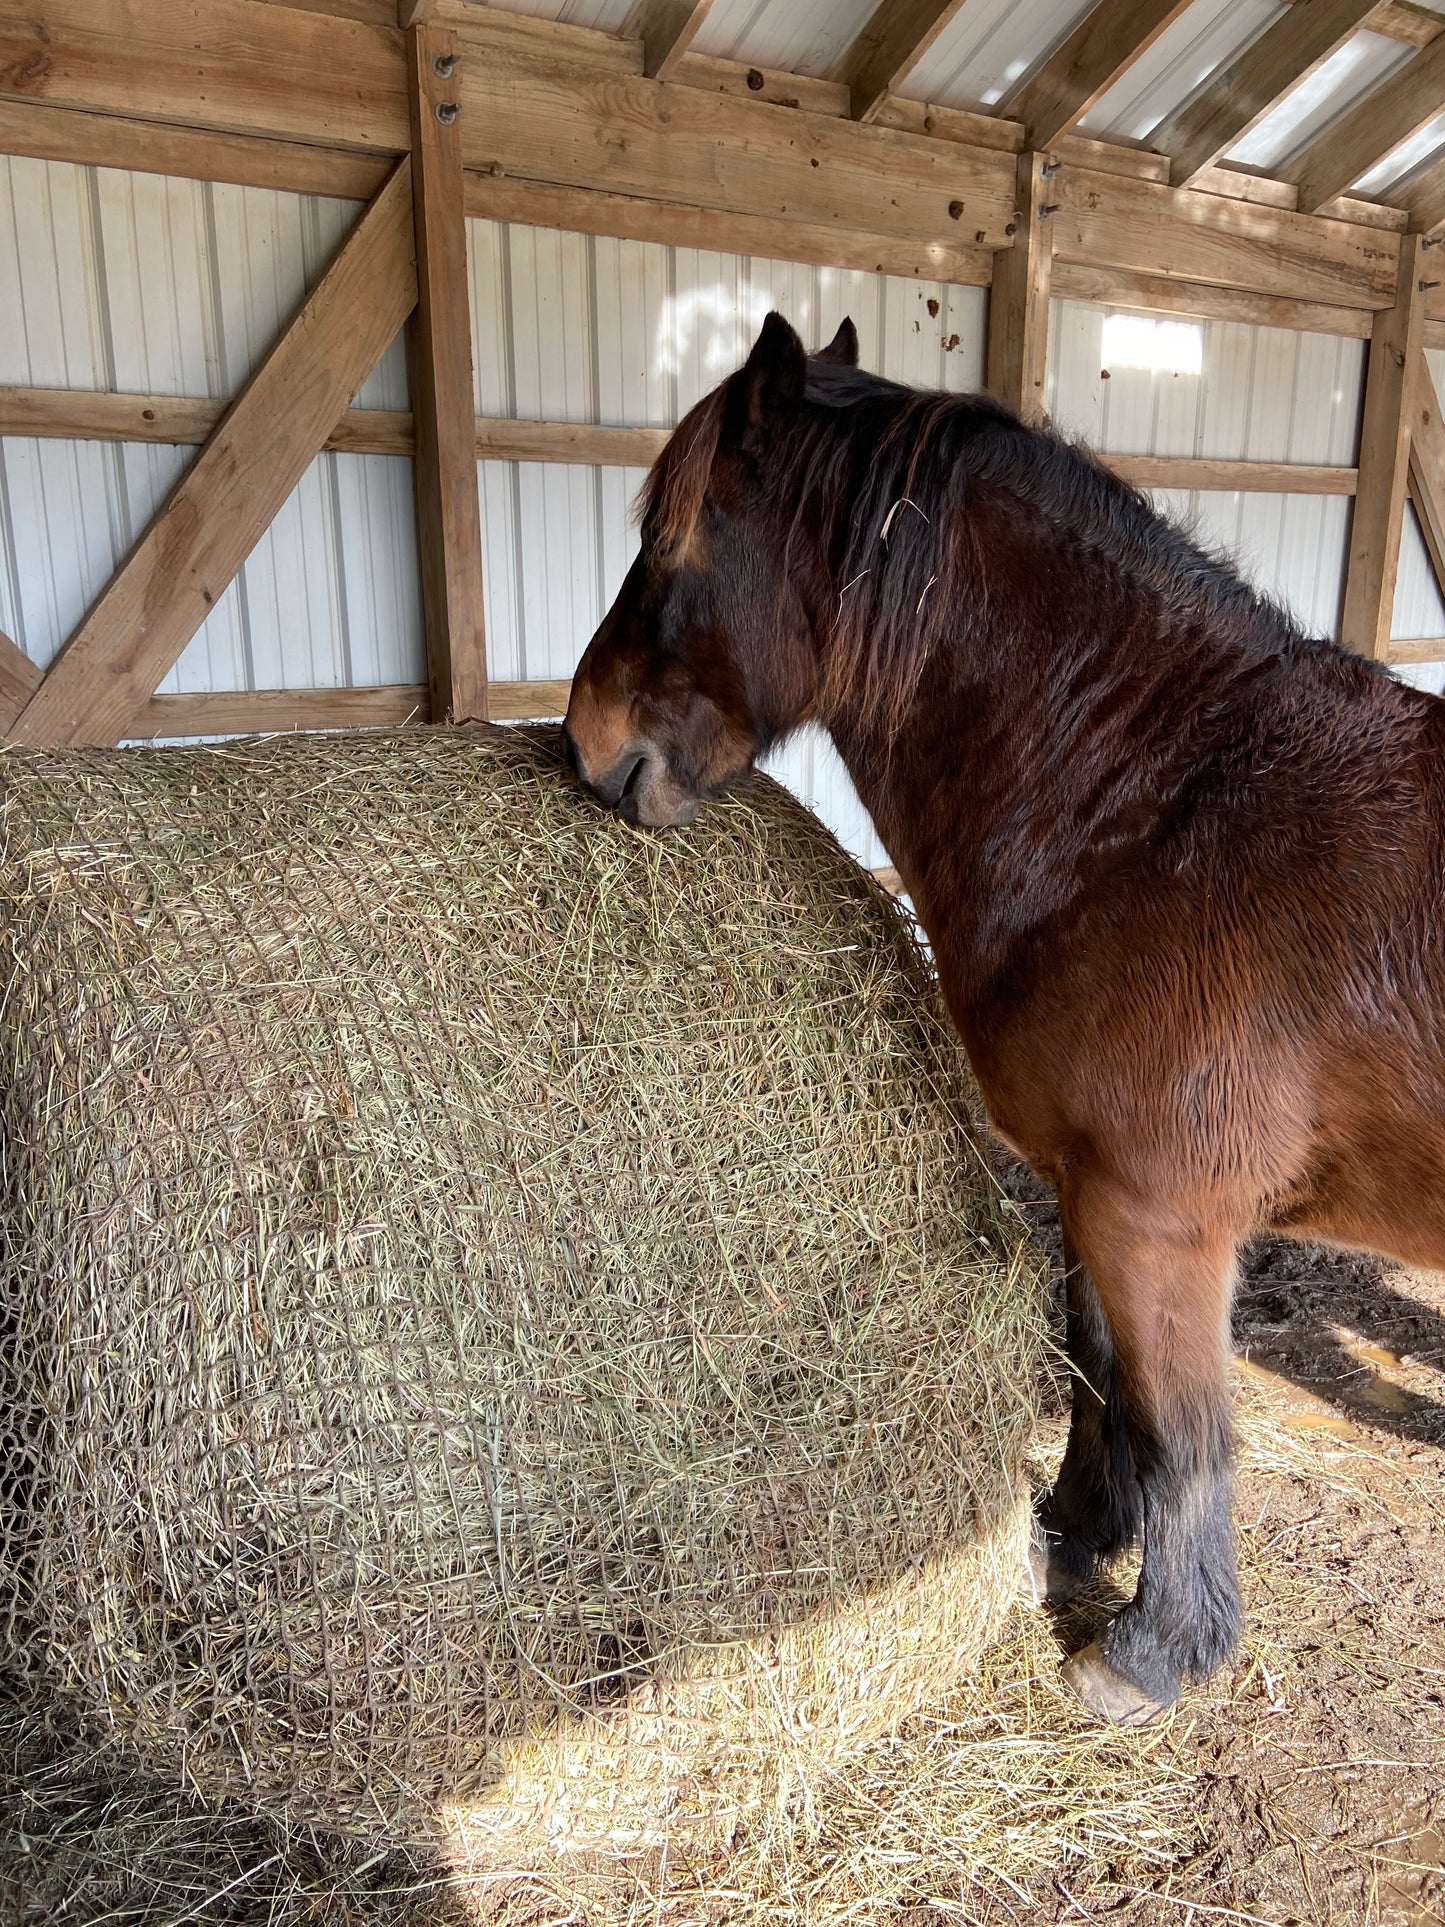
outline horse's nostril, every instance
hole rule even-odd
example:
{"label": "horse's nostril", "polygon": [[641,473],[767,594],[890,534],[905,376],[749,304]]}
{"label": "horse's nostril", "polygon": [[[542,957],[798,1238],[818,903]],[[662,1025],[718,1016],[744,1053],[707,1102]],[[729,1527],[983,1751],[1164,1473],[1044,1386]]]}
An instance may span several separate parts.
{"label": "horse's nostril", "polygon": [[619,805],[634,798],[646,767],[647,759],[644,754],[639,754],[624,779],[618,798]]}

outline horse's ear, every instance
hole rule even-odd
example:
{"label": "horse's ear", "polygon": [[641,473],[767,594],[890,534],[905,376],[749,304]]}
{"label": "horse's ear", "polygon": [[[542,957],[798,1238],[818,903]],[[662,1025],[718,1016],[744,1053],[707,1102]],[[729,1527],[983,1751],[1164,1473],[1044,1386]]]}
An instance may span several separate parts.
{"label": "horse's ear", "polygon": [[806,354],[800,337],[782,315],[774,311],[768,314],[742,372],[747,401],[747,420],[749,429],[759,428],[771,417],[800,403],[803,397],[806,379]]}
{"label": "horse's ear", "polygon": [[830,343],[819,351],[815,359],[854,368],[859,365],[859,344],[857,330],[850,316],[843,319]]}

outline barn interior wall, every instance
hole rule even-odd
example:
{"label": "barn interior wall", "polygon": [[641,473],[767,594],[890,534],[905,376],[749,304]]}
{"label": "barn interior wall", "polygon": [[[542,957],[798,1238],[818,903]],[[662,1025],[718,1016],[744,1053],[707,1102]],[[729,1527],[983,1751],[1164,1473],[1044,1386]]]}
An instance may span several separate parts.
{"label": "barn interior wall", "polygon": [[[468,231],[476,404],[481,415],[666,428],[738,361],[769,307],[779,307],[816,347],[851,313],[866,364],[901,380],[963,392],[982,382],[988,300],[982,289],[472,219]],[[351,202],[0,156],[0,283],[16,291],[0,308],[0,383],[225,399],[233,396],[359,215]],[[1067,299],[1052,303],[1047,404],[1058,425],[1108,452],[1340,464],[1355,460],[1365,356],[1360,341],[1231,323],[1133,315]],[[425,679],[410,464],[404,457],[328,452],[318,458],[164,683],[165,692],[378,685]],[[510,681],[568,676],[636,549],[630,511],[641,469],[491,460],[479,463],[490,674]],[[11,438],[0,442],[0,628],[46,665],[194,454],[163,446]],[[1350,507],[1343,497],[1160,493],[1158,498],[1319,634],[1338,625]],[[867,863],[887,859],[829,744],[804,736],[777,758],[777,771]],[[1445,609],[1417,528],[1406,527],[1395,609],[1395,634],[1445,637]],[[360,407],[407,407],[406,357],[399,338],[356,398]],[[1428,664],[1401,673],[1439,688],[1445,666]],[[1431,358],[1445,393],[1445,352]]]}

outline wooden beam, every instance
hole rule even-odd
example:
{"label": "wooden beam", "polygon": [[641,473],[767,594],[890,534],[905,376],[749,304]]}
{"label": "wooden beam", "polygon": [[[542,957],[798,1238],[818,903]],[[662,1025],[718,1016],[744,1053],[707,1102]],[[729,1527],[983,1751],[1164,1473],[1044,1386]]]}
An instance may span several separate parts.
{"label": "wooden beam", "polygon": [[1035,149],[1046,148],[1066,133],[1185,10],[1191,0],[1100,0],[1042,67],[1007,103],[1003,111],[1024,124],[1026,144]]}
{"label": "wooden beam", "polygon": [[408,32],[407,44],[418,299],[408,343],[415,446],[414,467],[421,587],[433,717],[460,721],[487,719],[484,601],[459,100],[457,35],[446,29],[418,25]]}
{"label": "wooden beam", "polygon": [[1445,637],[1428,637],[1430,638],[1390,639],[1388,661],[1393,665],[1432,663],[1445,661]]}
{"label": "wooden beam", "polygon": [[1189,315],[1291,330],[1368,339],[1372,330],[1373,312],[1364,308],[1344,308],[1173,279],[1124,269],[1055,259],[1051,284],[1054,296],[1124,308]]}
{"label": "wooden beam", "polygon": [[1445,596],[1445,422],[1429,368],[1423,361],[1417,373],[1411,428],[1409,471],[1409,491],[1441,593]]}
{"label": "wooden beam", "polygon": [[1402,239],[1393,233],[1339,221],[1327,221],[1218,196],[1064,166],[1052,182],[1059,207],[1052,230],[1055,259],[1184,281],[1195,281],[1293,300],[1375,310],[1393,305]]}
{"label": "wooden beam", "polygon": [[711,10],[715,0],[638,0],[623,30],[626,37],[642,40],[644,50],[644,72],[649,78],[665,79],[673,76]]}
{"label": "wooden beam", "polygon": [[[429,686],[418,684],[153,695],[130,720],[126,734],[133,739],[282,733],[295,731],[393,727],[430,722]],[[542,719],[564,715],[570,691],[570,680],[498,681],[489,684],[489,709],[492,719],[510,721]]]}
{"label": "wooden beam", "polygon": [[882,0],[835,65],[832,77],[848,88],[852,117],[864,122],[874,120],[892,93],[960,10],[962,0]]}
{"label": "wooden beam", "polygon": [[992,277],[993,252],[958,240],[929,241],[880,236],[833,224],[801,224],[777,217],[716,212],[693,205],[512,179],[504,175],[469,173],[466,178],[466,206],[470,215],[571,231],[615,236],[676,246],[744,253],[972,286],[988,286]]}
{"label": "wooden beam", "polygon": [[24,708],[41,683],[42,672],[9,636],[0,630],[0,729],[7,729]]}
{"label": "wooden beam", "polygon": [[1025,421],[1040,423],[1046,418],[1044,405],[1052,252],[1049,219],[1042,211],[1049,201],[1050,175],[1056,170],[1044,154],[1020,154],[1017,164],[1017,230],[1014,246],[997,254],[989,303],[985,384],[990,392],[1016,410]]}
{"label": "wooden beam", "polygon": [[252,377],[165,505],[64,648],[9,735],[26,744],[115,743],[177,658],[303,474],[351,398],[416,302],[410,161],[403,161],[363,216],[320,282]]}
{"label": "wooden beam", "polygon": [[0,96],[239,134],[272,136],[327,147],[398,155],[408,147],[405,75],[400,35],[394,30],[283,6],[258,6],[251,0],[36,0],[22,11],[12,6],[0,14]]}
{"label": "wooden beam", "polygon": [[425,683],[371,687],[305,688],[291,690],[231,691],[154,695],[132,716],[125,729],[129,738],[211,736],[393,726],[429,720],[429,693]]}
{"label": "wooden beam", "polygon": [[[55,389],[0,389],[0,435],[178,444],[203,443],[224,411],[225,404],[130,394],[117,395]],[[668,427],[635,427],[480,416],[475,422],[475,458],[627,468],[648,467],[659,456],[673,432]],[[1256,492],[1348,496],[1355,491],[1356,471],[1352,467],[1194,458],[1120,455],[1107,458],[1117,473],[1141,486],[1193,491]],[[412,451],[411,415],[403,411],[350,409],[325,444],[341,451],[405,455]]]}
{"label": "wooden beam", "polygon": [[1189,186],[1266,115],[1278,101],[1323,64],[1376,10],[1377,0],[1295,0],[1262,35],[1213,76],[1149,135],[1150,146],[1170,158],[1173,185]]}
{"label": "wooden beam", "polygon": [[1351,110],[1333,123],[1280,172],[1300,188],[1300,209],[1311,214],[1341,193],[1439,113],[1445,100],[1445,39],[1444,35],[1418,53]]}
{"label": "wooden beam", "polygon": [[476,454],[483,459],[534,461],[622,467],[647,467],[653,463],[671,436],[670,428],[645,428],[484,417],[476,421]]}
{"label": "wooden beam", "polygon": [[1371,339],[1359,457],[1359,478],[1349,544],[1341,635],[1346,645],[1382,661],[1388,657],[1394,595],[1408,474],[1413,401],[1423,362],[1423,298],[1419,237],[1406,235],[1401,243],[1399,292],[1394,306],[1378,315]]}
{"label": "wooden beam", "polygon": [[931,245],[993,249],[1009,245],[1014,209],[1014,170],[1011,158],[875,126],[864,126],[626,75],[593,76],[573,65],[521,65],[469,57],[462,81],[468,166],[516,179],[693,206],[790,225],[819,237],[834,229],[891,237],[921,251]]}
{"label": "wooden beam", "polygon": [[31,101],[0,99],[0,152],[43,159],[367,201],[382,187],[393,164],[388,157],[349,153],[290,141],[184,128],[93,111],[57,108]]}
{"label": "wooden beam", "polygon": [[1353,496],[1357,489],[1358,471],[1352,467],[1323,465],[1224,460],[1209,458],[1107,455],[1103,458],[1115,472],[1135,486],[1193,492],[1243,492],[1319,496]]}
{"label": "wooden beam", "polygon": [[1445,223],[1445,157],[1418,173],[1396,197],[1404,207],[1411,229],[1426,235]]}

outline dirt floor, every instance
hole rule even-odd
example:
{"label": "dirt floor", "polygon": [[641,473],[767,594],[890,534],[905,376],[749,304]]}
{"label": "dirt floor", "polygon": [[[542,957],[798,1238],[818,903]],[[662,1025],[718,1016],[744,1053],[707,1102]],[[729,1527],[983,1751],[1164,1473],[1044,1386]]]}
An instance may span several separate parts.
{"label": "dirt floor", "polygon": [[[660,1926],[919,1927],[1096,1921],[1122,1927],[1228,1922],[1360,1927],[1445,1919],[1445,1278],[1273,1243],[1246,1254],[1237,1322],[1241,1462],[1237,1506],[1248,1630],[1239,1662],[1147,1735],[1115,1736],[1087,1724],[1056,1683],[1060,1653],[1084,1643],[1128,1592],[1127,1572],[1061,1617],[1024,1609],[967,1699],[899,1736],[893,1778],[885,1760],[819,1802],[820,1830],[779,1889],[738,1862],[707,1892],[667,1882],[621,1910],[563,1903],[526,1883],[488,1903],[480,1916],[508,1927],[610,1927],[622,1920]],[[0,1882],[0,1923],[28,1927],[262,1927],[453,1927],[478,1920],[439,1875],[402,1894],[420,1871],[356,1856],[342,1866],[237,1818],[220,1825],[171,1798],[10,1769],[0,1760],[0,1832],[33,1835],[36,1851],[18,1887]],[[1011,1177],[1010,1191],[1047,1250],[1058,1251],[1055,1206],[1027,1177]],[[1044,1462],[1062,1449],[1062,1410],[1050,1417]]]}
{"label": "dirt floor", "polygon": [[[1018,1919],[1143,1923],[1229,1919],[1289,1923],[1445,1923],[1445,1277],[1312,1247],[1265,1240],[1245,1254],[1235,1320],[1242,1450],[1236,1509],[1249,1628],[1239,1663],[1175,1714],[1176,1762],[1197,1779],[1197,1823],[1185,1854],[1140,1885],[1140,1869],[1090,1868],[1087,1880],[1039,1882]],[[1010,1188],[1058,1267],[1057,1209],[1024,1173]],[[1092,1636],[1117,1590],[1060,1619],[1054,1631],[1068,1649]]]}

